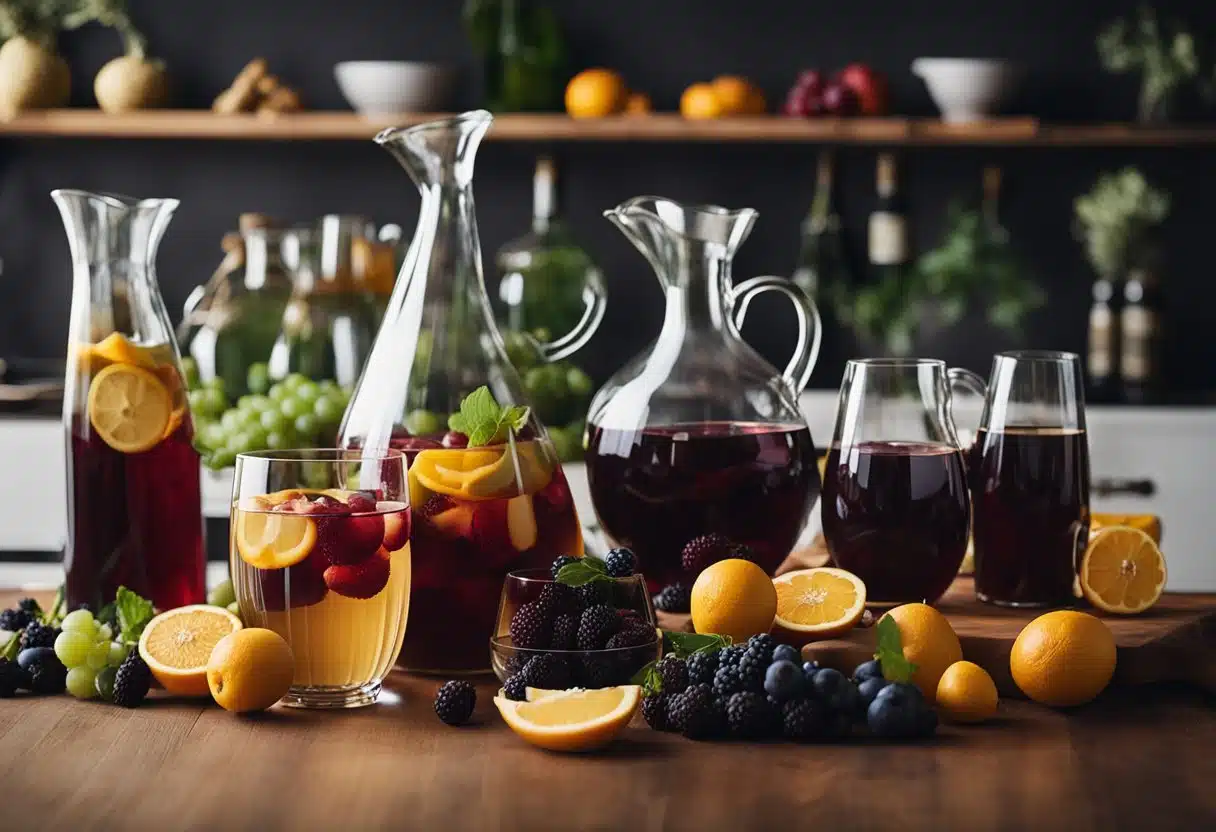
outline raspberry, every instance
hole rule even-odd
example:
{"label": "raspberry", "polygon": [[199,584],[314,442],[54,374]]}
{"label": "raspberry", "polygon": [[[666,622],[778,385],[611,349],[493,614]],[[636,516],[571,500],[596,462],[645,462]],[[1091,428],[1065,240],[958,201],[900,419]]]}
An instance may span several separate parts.
{"label": "raspberry", "polygon": [[605,647],[609,638],[621,629],[620,619],[610,607],[602,604],[597,604],[586,609],[582,614],[577,635],[577,645],[580,650],[596,650]]}
{"label": "raspberry", "polygon": [[667,693],[659,693],[644,697],[642,704],[642,711],[644,719],[653,730],[660,731],[670,731],[671,727],[667,717],[667,705],[669,697]]}
{"label": "raspberry", "polygon": [[150,670],[137,651],[133,650],[119,667],[115,679],[113,693],[114,703],[127,708],[133,708],[141,704],[146,697],[152,681]]}
{"label": "raspberry", "polygon": [[476,690],[468,681],[460,680],[453,680],[445,683],[438,689],[434,702],[434,709],[441,721],[450,726],[456,726],[466,723],[472,714],[476,701]]}
{"label": "raspberry", "polygon": [[636,555],[628,548],[621,547],[610,550],[604,560],[607,573],[612,578],[624,578],[633,575],[636,567]]}
{"label": "raspberry", "polygon": [[566,555],[561,555],[555,559],[551,567],[551,576],[555,581],[557,580],[559,571],[565,566],[578,560],[578,558]]}
{"label": "raspberry", "polygon": [[579,620],[579,615],[557,615],[553,623],[549,647],[555,650],[575,650]]}
{"label": "raspberry", "polygon": [[652,601],[655,608],[661,611],[673,613],[686,613],[690,611],[691,591],[687,585],[682,583],[675,583],[665,587],[653,597]]}
{"label": "raspberry", "polygon": [[659,675],[663,692],[669,695],[683,692],[688,687],[689,677],[687,665],[684,659],[669,655],[659,660],[655,668]]}
{"label": "raspberry", "polygon": [[684,570],[695,575],[714,563],[734,556],[735,544],[723,535],[715,532],[697,537],[687,543],[682,551],[681,561]]}
{"label": "raspberry", "polygon": [[511,619],[509,630],[513,646],[528,649],[540,649],[548,646],[550,618],[545,609],[537,602],[529,602],[520,606]]}
{"label": "raspberry", "polygon": [[686,662],[688,684],[712,684],[715,673],[719,665],[719,651],[704,650],[696,652],[689,656]]}

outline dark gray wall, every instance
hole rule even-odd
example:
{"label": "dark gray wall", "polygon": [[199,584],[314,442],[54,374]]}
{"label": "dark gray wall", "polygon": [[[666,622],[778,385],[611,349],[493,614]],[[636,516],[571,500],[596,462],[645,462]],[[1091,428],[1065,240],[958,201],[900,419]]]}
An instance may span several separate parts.
{"label": "dark gray wall", "polygon": [[[997,2],[860,0],[844,3],[766,0],[735,3],[722,0],[553,0],[568,29],[577,64],[619,66],[634,87],[650,91],[660,109],[673,109],[685,84],[726,72],[749,74],[777,101],[799,68],[865,60],[889,73],[901,111],[931,114],[928,96],[906,68],[918,54],[1017,58],[1030,68],[1017,108],[1060,120],[1127,119],[1134,109],[1135,83],[1102,75],[1091,43],[1098,25],[1134,5],[1100,0]],[[418,199],[403,171],[370,142],[292,144],[65,140],[25,140],[0,143],[0,355],[61,356],[68,314],[70,273],[64,234],[47,192],[59,186],[179,197],[183,204],[163,245],[159,265],[166,302],[175,312],[192,286],[206,279],[220,259],[219,238],[246,209],[299,221],[326,212],[357,212],[413,227]],[[1210,149],[915,149],[904,154],[903,181],[919,246],[935,241],[946,199],[959,191],[977,192],[981,167],[995,162],[1006,169],[1005,222],[1053,300],[1030,321],[1023,344],[1083,350],[1090,275],[1070,232],[1072,201],[1103,170],[1133,163],[1173,194],[1175,209],[1169,232],[1167,376],[1174,392],[1216,388],[1216,343],[1209,332],[1216,285],[1209,277],[1216,156]],[[644,192],[760,209],[761,219],[738,261],[738,275],[790,271],[796,253],[798,223],[809,202],[815,149],[786,146],[591,145],[561,147],[568,216],[606,271],[612,297],[608,319],[583,361],[601,379],[653,337],[661,317],[659,288],[644,263],[598,213],[623,199]],[[260,54],[316,108],[344,107],[330,70],[335,61],[358,58],[445,60],[471,68],[456,0],[298,0],[288,3],[265,0],[131,0],[135,16],[178,80],[179,105],[205,107],[248,58]],[[487,255],[527,226],[534,146],[489,143],[478,161],[477,196],[483,248]],[[114,33],[93,29],[64,35],[61,46],[73,65],[75,105],[91,107],[91,76],[118,48]],[[1016,343],[975,320],[919,348],[983,372],[993,351]],[[843,152],[844,213],[859,252],[873,185],[873,148]],[[793,317],[776,303],[754,310],[772,326],[751,325],[748,337],[775,361],[784,361]],[[839,333],[829,333],[814,384],[834,388],[852,347]],[[1216,42],[1216,5],[1192,0],[1165,3]],[[477,103],[470,71],[464,103]]]}

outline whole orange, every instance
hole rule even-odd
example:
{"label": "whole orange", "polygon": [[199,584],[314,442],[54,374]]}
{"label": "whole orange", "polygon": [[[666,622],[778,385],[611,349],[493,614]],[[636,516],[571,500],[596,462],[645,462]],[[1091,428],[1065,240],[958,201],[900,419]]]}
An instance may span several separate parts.
{"label": "whole orange", "polygon": [[963,658],[961,644],[949,622],[943,614],[929,605],[921,603],[910,603],[893,608],[884,616],[894,619],[899,628],[905,658],[918,666],[911,679],[930,703],[935,701],[939,682],[946,669]]}
{"label": "whole orange", "polygon": [[1036,702],[1054,707],[1072,707],[1093,700],[1110,682],[1116,666],[1116,647],[1113,635],[1105,623],[1092,615],[1074,610],[1059,610],[1042,615],[1027,624],[1015,640],[1010,657],[1010,667],[1013,679],[1023,693]]}
{"label": "whole orange", "polygon": [[717,118],[724,114],[722,106],[712,85],[708,83],[697,83],[688,87],[681,96],[680,111],[685,118],[694,119],[710,119]]}
{"label": "whole orange", "polygon": [[751,561],[734,558],[720,561],[704,569],[697,578],[691,590],[691,617],[696,633],[710,633],[729,636],[738,644],[754,635],[770,632],[777,610],[777,593],[772,580],[764,570]]}
{"label": "whole orange", "polygon": [[623,111],[628,94],[627,87],[621,75],[613,70],[600,68],[595,68],[582,71],[572,78],[565,91],[565,104],[568,114],[575,118],[594,118],[612,115]]}
{"label": "whole orange", "polygon": [[747,79],[736,76],[720,76],[712,81],[712,87],[721,108],[723,115],[739,115],[748,113],[752,104],[753,87]]}
{"label": "whole orange", "polygon": [[294,678],[294,658],[291,648],[277,632],[262,628],[245,628],[227,635],[217,643],[211,653],[206,672],[208,686],[215,701],[226,710],[237,713],[266,710],[287,694]]}

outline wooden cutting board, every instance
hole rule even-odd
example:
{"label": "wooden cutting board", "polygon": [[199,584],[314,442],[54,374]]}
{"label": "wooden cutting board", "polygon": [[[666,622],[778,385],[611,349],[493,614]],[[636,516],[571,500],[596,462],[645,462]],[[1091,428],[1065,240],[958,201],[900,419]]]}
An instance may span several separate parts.
{"label": "wooden cutting board", "polygon": [[[1086,610],[1104,619],[1114,634],[1118,652],[1114,685],[1135,685],[1162,682],[1185,682],[1216,693],[1216,595],[1166,593],[1152,609],[1138,616],[1117,616]],[[973,581],[968,577],[959,577],[936,606],[948,617],[961,642],[965,658],[987,669],[1003,696],[1021,696],[1008,670],[1011,647],[1023,627],[1045,610],[1011,610],[985,604],[975,599]],[[873,657],[876,631],[871,627],[858,627],[840,639],[814,643],[803,648],[804,657],[849,673],[858,664]],[[827,552],[810,549],[793,553],[777,572],[824,564]],[[659,624],[674,629],[691,629],[687,616],[662,615]]]}

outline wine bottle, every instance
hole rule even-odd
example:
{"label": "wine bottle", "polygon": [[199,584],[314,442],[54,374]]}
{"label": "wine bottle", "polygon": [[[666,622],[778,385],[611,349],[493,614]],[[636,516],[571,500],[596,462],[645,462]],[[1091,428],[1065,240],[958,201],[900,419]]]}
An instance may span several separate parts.
{"label": "wine bottle", "polygon": [[1112,306],[1115,298],[1115,284],[1109,277],[1102,276],[1094,282],[1092,290],[1093,302],[1090,309],[1088,326],[1087,379],[1088,385],[1087,400],[1098,403],[1110,403],[1118,399],[1119,320]]}
{"label": "wine bottle", "polygon": [[1122,398],[1129,403],[1146,403],[1154,400],[1160,388],[1160,348],[1162,328],[1161,322],[1159,282],[1153,268],[1137,268],[1129,272],[1123,291],[1124,304],[1119,314],[1121,340],[1119,373]]}
{"label": "wine bottle", "polygon": [[873,280],[883,282],[891,279],[903,281],[910,260],[907,239],[906,217],[898,189],[895,160],[892,154],[884,153],[879,155],[877,165],[877,202],[869,218],[868,233],[868,251]]}
{"label": "wine bottle", "polygon": [[822,313],[826,314],[842,304],[854,281],[836,202],[834,168],[834,156],[832,150],[825,150],[820,153],[817,166],[816,188],[810,209],[802,224],[800,249],[791,280],[815,300]]}

